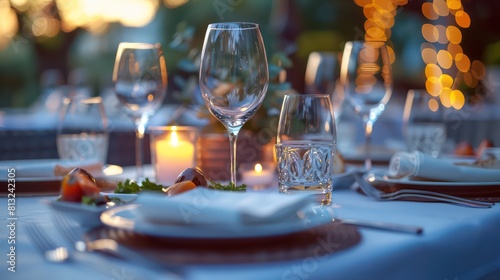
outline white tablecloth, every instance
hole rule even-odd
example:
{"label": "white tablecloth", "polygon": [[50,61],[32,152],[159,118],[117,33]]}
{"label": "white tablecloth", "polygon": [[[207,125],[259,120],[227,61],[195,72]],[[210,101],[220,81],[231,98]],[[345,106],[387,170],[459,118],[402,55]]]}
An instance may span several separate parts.
{"label": "white tablecloth", "polygon": [[[478,279],[484,276],[497,277],[487,279],[500,279],[500,205],[489,209],[473,209],[441,203],[397,202],[378,202],[347,189],[334,192],[334,207],[339,217],[419,225],[424,227],[425,232],[422,236],[368,229],[360,229],[362,239],[360,244],[322,259],[309,258],[269,264],[227,265],[200,265],[188,267],[188,279],[461,279]],[[3,196],[0,200],[0,219],[3,224],[0,228],[1,251],[3,260],[0,265],[0,279],[71,279],[141,279],[166,279],[164,273],[143,269],[133,264],[114,260],[97,255],[77,255],[77,260],[67,264],[54,264],[45,262],[26,234],[24,224],[34,221],[38,222],[58,241],[65,242],[53,226],[51,215],[52,210],[42,202],[46,197],[17,197],[16,204],[17,213],[16,244],[16,272],[12,273],[7,270],[8,236],[7,219],[7,199]],[[78,260],[99,261],[105,265],[104,269],[98,270]]]}

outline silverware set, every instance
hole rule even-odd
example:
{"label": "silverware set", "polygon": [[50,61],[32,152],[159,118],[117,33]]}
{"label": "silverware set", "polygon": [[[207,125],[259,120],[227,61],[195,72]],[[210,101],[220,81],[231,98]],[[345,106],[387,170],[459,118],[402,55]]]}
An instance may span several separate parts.
{"label": "silverware set", "polygon": [[492,202],[481,201],[454,196],[436,192],[411,189],[401,189],[395,192],[387,193],[381,191],[373,186],[368,182],[364,180],[360,174],[354,173],[355,180],[360,189],[368,196],[380,201],[387,201],[405,199],[416,199],[428,201],[433,201],[444,202],[466,207],[481,208],[490,208],[495,204]]}
{"label": "silverware set", "polygon": [[39,249],[45,259],[49,262],[58,263],[62,263],[70,260],[68,251],[66,247],[57,246],[54,242],[40,226],[38,223],[30,223],[26,225],[26,228],[28,235],[37,248]]}
{"label": "silverware set", "polygon": [[[116,268],[116,264],[113,264],[104,258],[92,253],[99,252],[118,259],[129,261],[141,267],[160,273],[164,279],[185,279],[183,273],[180,269],[162,264],[158,264],[139,253],[124,246],[112,239],[84,240],[84,229],[75,224],[65,216],[56,212],[53,217],[55,226],[61,234],[74,247],[59,246],[45,231],[38,223],[34,222],[26,225],[26,229],[29,237],[41,253],[45,260],[52,263],[63,263],[77,260],[90,266],[102,273],[111,276]],[[134,275],[134,271],[127,271],[128,275],[136,276],[133,279],[148,279],[149,277],[142,270],[139,275]]]}

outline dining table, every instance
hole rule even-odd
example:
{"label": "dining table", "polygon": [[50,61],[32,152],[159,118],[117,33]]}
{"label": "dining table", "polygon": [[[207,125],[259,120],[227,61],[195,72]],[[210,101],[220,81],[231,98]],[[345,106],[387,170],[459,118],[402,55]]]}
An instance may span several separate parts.
{"label": "dining table", "polygon": [[[55,225],[54,213],[59,212],[50,206],[50,202],[56,199],[58,193],[23,193],[18,188],[15,198],[3,194],[0,199],[0,219],[3,224],[0,228],[0,247],[3,255],[0,273],[0,279],[252,279],[444,279],[500,279],[500,208],[497,204],[490,208],[471,208],[441,202],[397,201],[377,201],[353,189],[354,180],[348,175],[334,185],[331,204],[325,206],[338,218],[416,226],[422,227],[423,232],[419,234],[397,232],[366,227],[348,226],[344,228],[338,226],[326,227],[321,234],[313,238],[299,234],[295,238],[279,237],[261,243],[243,238],[230,240],[234,250],[228,255],[217,251],[217,247],[211,247],[213,251],[206,259],[196,254],[197,246],[203,246],[194,239],[185,243],[185,249],[181,246],[159,253],[171,261],[182,255],[183,261],[150,266],[130,258],[120,259],[99,253],[79,252],[69,248],[70,261],[59,263],[48,262],[28,236],[27,225],[36,222],[59,246],[72,247]],[[247,256],[244,250],[237,254],[239,246],[243,247],[256,247]],[[267,193],[277,192],[277,188],[271,187],[252,191]],[[158,262],[149,255],[144,254],[153,264]],[[123,169],[125,175],[133,169],[127,167]],[[307,244],[300,238],[310,238]],[[2,169],[2,176],[7,176],[6,171]],[[215,240],[220,245],[224,240]],[[7,189],[7,183],[3,183],[3,188]],[[137,253],[142,253],[140,249],[135,249]],[[300,246],[308,246],[306,250]],[[274,243],[280,244],[277,248]]]}

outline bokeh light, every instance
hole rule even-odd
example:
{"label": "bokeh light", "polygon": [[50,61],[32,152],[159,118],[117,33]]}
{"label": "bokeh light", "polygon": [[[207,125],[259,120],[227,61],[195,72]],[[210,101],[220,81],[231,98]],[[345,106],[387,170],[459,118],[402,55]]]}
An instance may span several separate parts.
{"label": "bokeh light", "polygon": [[444,69],[448,69],[452,66],[453,62],[453,59],[451,55],[448,51],[444,50],[439,50],[437,54],[437,60],[439,65]]}
{"label": "bokeh light", "polygon": [[432,3],[430,2],[426,2],[422,4],[422,12],[425,17],[430,20],[436,20],[440,17],[439,16],[435,11]]}
{"label": "bokeh light", "polygon": [[[421,45],[421,53],[422,59],[426,65],[425,70],[426,83],[425,84],[427,90],[430,95],[437,97],[443,106],[460,110],[464,106],[466,98],[463,91],[456,88],[466,86],[471,90],[477,87],[480,81],[486,77],[486,67],[480,60],[474,60],[471,64],[471,59],[463,50],[461,46],[463,34],[461,28],[469,28],[471,24],[471,20],[469,15],[464,9],[461,0],[434,0],[422,3],[421,9],[424,16],[429,22],[424,23],[421,30],[422,35],[426,42]],[[441,24],[447,22],[446,26]]]}
{"label": "bokeh light", "polygon": [[14,37],[18,30],[18,21],[17,16],[14,10],[10,6],[8,2],[4,1],[0,3],[0,17],[1,21],[0,28],[0,50],[6,47],[12,38]]}
{"label": "bokeh light", "polygon": [[455,20],[458,26],[463,27],[461,28],[466,28],[470,27],[471,21],[470,16],[464,11],[457,11],[455,14]]}
{"label": "bokeh light", "polygon": [[426,78],[434,77],[438,77],[442,75],[442,71],[440,67],[438,65],[431,63],[430,63],[426,65],[425,70],[425,74]]}
{"label": "bokeh light", "polygon": [[433,112],[437,112],[439,108],[439,102],[438,104],[437,100],[431,98],[430,100],[429,98],[428,105],[427,103],[429,109]]}
{"label": "bokeh light", "polygon": [[438,15],[443,17],[448,15],[449,13],[449,9],[445,1],[443,0],[434,0],[433,3],[433,8],[434,10]]}
{"label": "bokeh light", "polygon": [[462,53],[458,53],[455,57],[455,64],[458,70],[465,73],[465,72],[469,71],[471,63],[470,60],[467,55],[466,55]]}

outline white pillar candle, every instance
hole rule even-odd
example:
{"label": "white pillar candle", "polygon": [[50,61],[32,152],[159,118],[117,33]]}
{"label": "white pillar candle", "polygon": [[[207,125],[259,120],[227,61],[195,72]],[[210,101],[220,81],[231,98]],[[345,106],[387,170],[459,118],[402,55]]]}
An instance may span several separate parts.
{"label": "white pillar candle", "polygon": [[164,138],[157,139],[154,146],[156,153],[156,164],[155,168],[156,174],[156,180],[160,183],[170,185],[168,184],[173,184],[178,175],[185,169],[193,166],[194,160],[195,148],[194,144],[179,137],[179,131],[171,130],[173,131],[167,131]]}
{"label": "white pillar candle", "polygon": [[274,173],[272,169],[263,169],[262,165],[258,163],[256,164],[255,164],[254,168],[250,170],[242,170],[242,179],[243,183],[244,183],[251,186],[260,185],[266,185],[272,182],[274,175]]}

